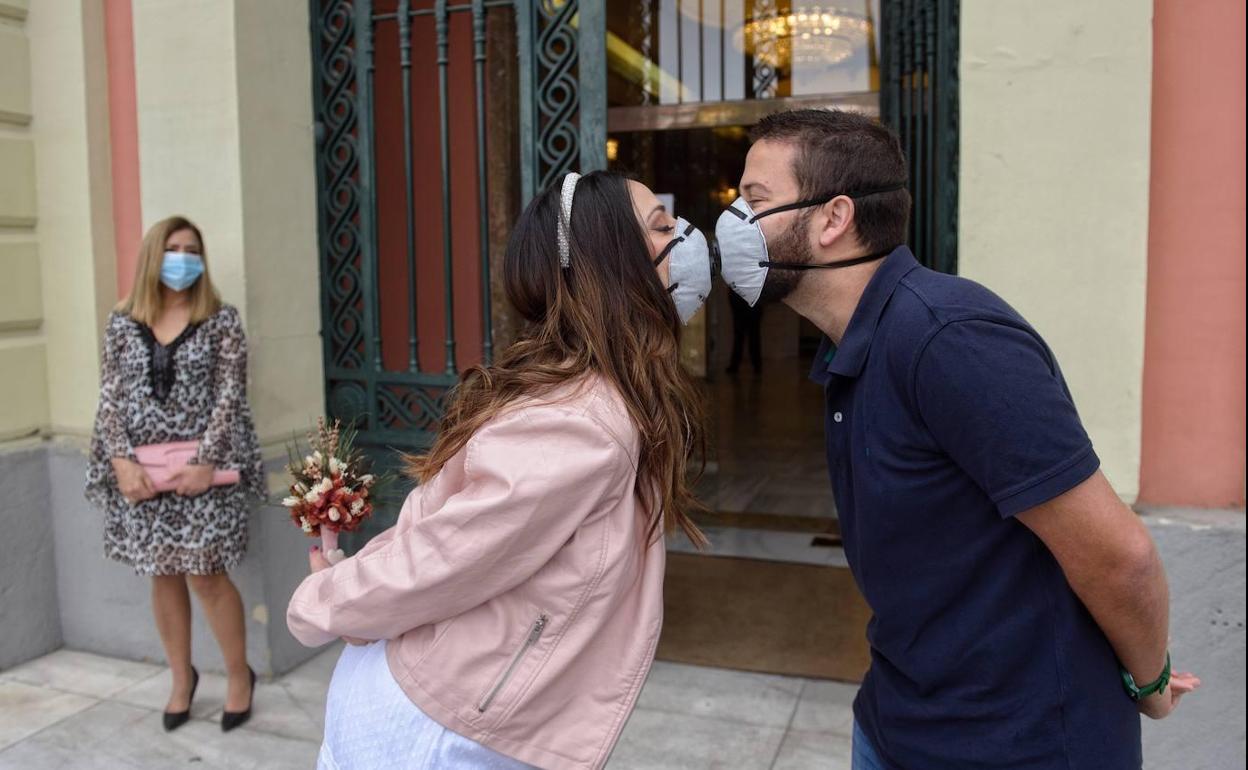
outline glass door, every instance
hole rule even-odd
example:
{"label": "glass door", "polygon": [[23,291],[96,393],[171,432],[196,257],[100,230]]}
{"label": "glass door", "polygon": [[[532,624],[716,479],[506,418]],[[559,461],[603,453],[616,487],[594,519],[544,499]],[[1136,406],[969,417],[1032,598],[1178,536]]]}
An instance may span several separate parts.
{"label": "glass door", "polygon": [[[634,174],[665,199],[675,214],[690,220],[712,239],[717,217],[735,198],[748,146],[748,127],[769,112],[800,107],[837,107],[879,115],[878,0],[799,1],[779,0],[613,0],[608,3],[608,161],[611,168]],[[712,452],[698,491],[708,511],[699,518],[727,552],[825,564],[837,562],[838,532],[824,458],[821,391],[807,376],[820,333],[783,305],[749,309],[718,283],[708,305],[688,326],[682,350],[687,367],[705,383],[712,423]]]}
{"label": "glass door", "polygon": [[[663,660],[787,674],[855,680],[866,670],[868,655],[863,630],[870,614],[845,565],[825,461],[822,390],[807,378],[819,333],[782,304],[753,310],[734,300],[718,281],[709,302],[687,327],[681,350],[687,367],[704,384],[710,418],[709,462],[697,490],[707,510],[696,517],[713,547],[699,554],[683,538],[670,544],[665,588],[666,622],[658,653]],[[749,144],[748,127],[773,111],[803,107],[838,107],[878,115],[878,0],[791,3],[786,0],[607,0],[608,118],[607,158],[610,168],[634,174],[664,199],[673,213],[687,219],[712,238],[719,213],[735,199]]]}

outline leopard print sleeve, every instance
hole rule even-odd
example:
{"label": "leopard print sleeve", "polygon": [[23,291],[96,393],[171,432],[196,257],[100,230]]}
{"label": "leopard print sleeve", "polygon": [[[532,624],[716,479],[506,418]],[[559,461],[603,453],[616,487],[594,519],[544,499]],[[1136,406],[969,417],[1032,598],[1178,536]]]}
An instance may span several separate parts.
{"label": "leopard print sleeve", "polygon": [[208,425],[201,439],[197,462],[222,467],[236,464],[237,448],[233,440],[249,412],[246,403],[247,365],[247,346],[242,321],[236,309],[225,305],[217,320],[214,372],[214,401]]}
{"label": "leopard print sleeve", "polygon": [[125,416],[125,387],[121,362],[125,340],[122,317],[115,312],[111,317],[106,331],[101,359],[100,396],[94,428],[95,438],[106,459],[117,458],[135,459],[132,443],[127,430]]}

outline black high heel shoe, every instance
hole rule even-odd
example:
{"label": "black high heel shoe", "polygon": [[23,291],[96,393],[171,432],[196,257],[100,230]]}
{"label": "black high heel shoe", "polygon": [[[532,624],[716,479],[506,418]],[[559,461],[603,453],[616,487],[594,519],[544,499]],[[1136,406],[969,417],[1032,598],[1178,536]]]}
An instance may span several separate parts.
{"label": "black high heel shoe", "polygon": [[189,721],[191,712],[191,706],[199,680],[199,675],[196,669],[192,665],[192,685],[187,709],[179,712],[163,712],[163,725],[166,732],[171,731],[176,729]]}
{"label": "black high heel shoe", "polygon": [[250,682],[249,704],[246,710],[239,712],[223,711],[221,721],[221,728],[223,732],[228,732],[246,723],[251,718],[251,705],[254,698],[254,690],[257,679],[255,672],[249,666]]}

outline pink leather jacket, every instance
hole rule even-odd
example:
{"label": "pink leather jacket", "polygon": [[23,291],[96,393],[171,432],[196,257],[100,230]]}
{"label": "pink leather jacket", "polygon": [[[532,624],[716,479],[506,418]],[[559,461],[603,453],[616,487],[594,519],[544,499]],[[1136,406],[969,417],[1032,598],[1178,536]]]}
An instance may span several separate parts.
{"label": "pink leather jacket", "polygon": [[290,602],[286,618],[291,633],[306,646],[320,646],[342,636],[396,640],[387,646],[388,663],[397,683],[423,712],[449,729],[523,762],[557,770],[602,767],[613,749],[650,668],[662,624],[662,585],[666,552],[661,538],[650,542],[636,489],[638,434],[616,391],[595,377],[551,397],[516,406],[483,426],[433,480],[410,493],[395,526],[378,536],[354,556],[303,580]]}

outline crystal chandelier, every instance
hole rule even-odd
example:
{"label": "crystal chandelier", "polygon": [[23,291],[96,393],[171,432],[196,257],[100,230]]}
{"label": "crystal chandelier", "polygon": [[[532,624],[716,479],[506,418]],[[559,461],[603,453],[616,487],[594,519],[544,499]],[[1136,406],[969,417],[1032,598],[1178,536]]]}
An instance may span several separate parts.
{"label": "crystal chandelier", "polygon": [[755,14],[743,24],[735,36],[739,48],[773,69],[789,65],[833,65],[846,61],[873,31],[870,18],[862,14],[820,3],[807,3],[786,13],[762,9],[772,3],[756,4]]}

